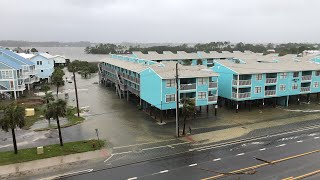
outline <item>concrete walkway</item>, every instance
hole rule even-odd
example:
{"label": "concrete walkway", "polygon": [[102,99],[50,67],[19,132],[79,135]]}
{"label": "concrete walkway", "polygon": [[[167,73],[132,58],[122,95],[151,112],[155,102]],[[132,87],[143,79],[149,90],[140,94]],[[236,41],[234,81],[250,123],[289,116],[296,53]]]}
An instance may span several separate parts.
{"label": "concrete walkway", "polygon": [[64,156],[60,156],[51,158],[43,159],[32,161],[21,163],[0,166],[0,179],[4,178],[8,178],[13,175],[17,176],[19,174],[25,174],[31,172],[35,170],[47,168],[51,167],[64,165],[76,162],[100,158],[106,158],[111,155],[110,154],[107,150],[108,149],[103,149],[99,150],[87,152],[74,154]]}

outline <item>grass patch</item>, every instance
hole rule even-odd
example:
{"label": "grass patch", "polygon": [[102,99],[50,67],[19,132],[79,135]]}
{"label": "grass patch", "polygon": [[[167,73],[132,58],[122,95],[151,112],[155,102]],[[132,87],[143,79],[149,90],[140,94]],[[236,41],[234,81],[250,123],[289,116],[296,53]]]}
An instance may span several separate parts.
{"label": "grass patch", "polygon": [[18,150],[18,154],[17,155],[10,151],[11,152],[0,152],[0,165],[4,165],[18,163],[36,160],[48,158],[73,154],[91,151],[97,150],[104,146],[104,141],[100,140],[101,147],[100,148],[98,140],[83,140],[85,141],[81,141],[65,143],[63,147],[58,144],[52,145],[44,146],[44,154],[38,155],[37,156],[37,152],[36,148],[31,148]]}
{"label": "grass patch", "polygon": [[75,113],[76,115],[77,111],[76,107],[68,107],[67,110],[66,118],[68,119],[68,123],[62,126],[63,127],[67,127],[75,125],[80,123],[84,121],[85,119],[86,118],[76,116]]}

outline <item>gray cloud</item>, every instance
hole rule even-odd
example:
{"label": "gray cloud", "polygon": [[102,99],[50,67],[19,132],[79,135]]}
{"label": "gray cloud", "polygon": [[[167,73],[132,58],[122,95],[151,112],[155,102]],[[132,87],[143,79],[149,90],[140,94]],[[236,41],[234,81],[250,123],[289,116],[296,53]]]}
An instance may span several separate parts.
{"label": "gray cloud", "polygon": [[95,42],[121,42],[125,41],[134,42],[204,42],[217,41],[270,42],[320,42],[318,31],[320,24],[315,19],[320,16],[318,9],[320,2],[316,0],[240,0],[163,0],[159,1],[153,0],[40,0],[22,1],[18,0],[0,0],[0,14],[1,20],[0,39],[44,41],[50,40],[59,41],[72,41],[87,40]]}

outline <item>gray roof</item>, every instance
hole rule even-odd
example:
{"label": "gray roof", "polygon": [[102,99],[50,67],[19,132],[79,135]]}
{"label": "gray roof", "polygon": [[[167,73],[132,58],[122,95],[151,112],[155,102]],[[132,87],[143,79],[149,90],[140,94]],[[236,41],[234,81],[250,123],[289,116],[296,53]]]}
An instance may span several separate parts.
{"label": "gray roof", "polygon": [[140,52],[136,51],[138,52],[133,52],[133,54],[137,56],[139,59],[152,60],[177,60],[194,59],[200,59],[197,53],[187,53],[183,51],[179,51],[175,54],[169,51],[164,51],[163,54],[160,54],[154,51],[149,51],[148,54],[144,54],[141,52]]}
{"label": "gray roof", "polygon": [[234,57],[242,60],[246,63],[235,63],[231,61],[227,60],[217,60],[217,62],[233,70],[239,74],[249,74],[270,73],[284,72],[303,71],[320,70],[320,64],[312,61],[309,61],[310,57],[294,57],[294,55],[289,55],[280,57],[276,56],[265,56],[252,54],[248,55],[236,56]]}
{"label": "gray roof", "polygon": [[138,63],[122,60],[117,59],[109,57],[108,58],[102,59],[101,62],[105,62],[122,68],[127,69],[134,72],[139,73],[144,70],[148,68],[150,66],[140,63]]}
{"label": "gray roof", "polygon": [[[124,60],[120,60],[109,57],[102,60],[101,61],[101,62],[105,62],[122,68],[127,69],[134,72],[139,73],[144,70],[149,68],[153,70],[163,79],[171,79],[175,78],[176,72],[176,63],[174,62],[170,62],[158,63],[151,65],[147,65],[145,64],[132,62]],[[216,73],[212,70],[204,66],[185,66],[180,64],[179,63],[178,68],[179,77],[182,78],[203,77],[207,77],[218,76],[218,73]]]}
{"label": "gray roof", "polygon": [[[218,73],[216,73],[212,70],[206,67],[201,65],[193,66],[186,66],[179,64],[178,67],[178,74],[179,78],[185,78],[204,77],[209,77],[218,76]],[[152,65],[150,68],[154,70],[162,79],[174,79],[176,75],[176,63],[174,62],[164,62],[163,65],[164,66]]]}

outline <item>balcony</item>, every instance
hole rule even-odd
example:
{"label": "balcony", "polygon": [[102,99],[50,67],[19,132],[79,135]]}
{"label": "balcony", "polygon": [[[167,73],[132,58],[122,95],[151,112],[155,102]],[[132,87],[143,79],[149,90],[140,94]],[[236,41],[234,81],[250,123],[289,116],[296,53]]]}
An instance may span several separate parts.
{"label": "balcony", "polygon": [[196,90],[196,84],[194,83],[192,84],[180,84],[180,90],[183,90],[181,91],[186,90]]}
{"label": "balcony", "polygon": [[127,90],[138,96],[140,96],[140,91],[136,89],[132,88],[134,87],[128,86],[127,85]]}
{"label": "balcony", "polygon": [[277,83],[277,78],[267,78],[266,80],[266,84],[273,84]]}
{"label": "balcony", "polygon": [[265,90],[265,96],[275,96],[276,94],[276,90]]}
{"label": "balcony", "polygon": [[209,82],[209,88],[217,88],[218,85],[217,82]]}
{"label": "balcony", "polygon": [[208,101],[211,102],[217,102],[218,96],[214,95],[215,96],[208,96]]}
{"label": "balcony", "polygon": [[25,84],[21,84],[19,85],[18,83],[17,90],[25,90]]}
{"label": "balcony", "polygon": [[311,89],[309,85],[308,87],[301,87],[301,92],[310,92]]}
{"label": "balcony", "polygon": [[313,76],[310,75],[306,75],[301,77],[303,78],[300,80],[305,81],[311,81],[311,77]]}
{"label": "balcony", "polygon": [[239,86],[251,86],[251,80],[238,80],[240,81],[236,80],[233,80],[233,85],[236,86],[238,85],[238,81],[239,82]]}
{"label": "balcony", "polygon": [[236,92],[233,92],[232,95],[233,98],[238,99],[243,99],[250,98],[251,97],[251,93],[249,92],[242,93],[238,93],[238,97]]}

